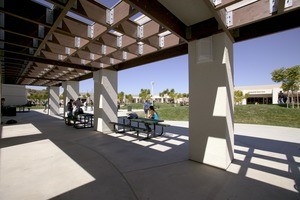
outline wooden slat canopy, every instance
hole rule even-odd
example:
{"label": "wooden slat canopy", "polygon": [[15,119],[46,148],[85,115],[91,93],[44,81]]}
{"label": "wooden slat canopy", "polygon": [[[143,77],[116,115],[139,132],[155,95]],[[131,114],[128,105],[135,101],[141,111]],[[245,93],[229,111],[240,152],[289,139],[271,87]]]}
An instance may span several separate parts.
{"label": "wooden slat canopy", "polygon": [[[112,70],[122,70],[188,53],[188,42],[210,36],[224,31],[234,43],[236,42],[293,28],[300,26],[300,0],[286,1],[279,0],[277,5],[270,6],[270,0],[216,0],[214,5],[211,0],[188,0],[184,1],[176,0],[128,0],[120,1],[112,7],[107,7],[98,0],[1,0],[0,5],[0,55],[2,83],[12,84],[48,86],[59,86],[63,81],[72,80],[84,80],[92,77],[92,72],[105,68]],[[188,6],[193,6],[198,13],[194,13],[184,6],[180,6],[183,2]]]}

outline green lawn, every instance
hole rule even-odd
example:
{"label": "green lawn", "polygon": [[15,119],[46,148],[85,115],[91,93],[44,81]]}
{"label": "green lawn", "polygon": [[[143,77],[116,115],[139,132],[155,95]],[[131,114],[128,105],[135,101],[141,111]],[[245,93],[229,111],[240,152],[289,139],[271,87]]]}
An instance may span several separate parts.
{"label": "green lawn", "polygon": [[[264,105],[260,104],[258,105],[243,105],[235,106],[234,115],[234,122],[237,123],[256,124],[267,125],[280,126],[300,128],[300,109],[294,108],[296,109],[288,108],[278,105]],[[155,106],[160,118],[166,120],[187,121],[189,116],[188,115],[189,111],[187,106],[175,106],[171,104],[161,104],[157,103]],[[133,109],[143,109],[143,104],[131,104]],[[140,116],[144,116],[143,112],[136,113]],[[122,107],[125,109],[126,107]]]}
{"label": "green lawn", "polygon": [[236,124],[237,123],[258,124],[267,125],[280,126],[300,128],[300,109],[294,108],[296,109],[289,108],[283,107],[285,106],[275,105],[263,105],[259,104],[261,105],[245,105],[235,106],[234,119]]}

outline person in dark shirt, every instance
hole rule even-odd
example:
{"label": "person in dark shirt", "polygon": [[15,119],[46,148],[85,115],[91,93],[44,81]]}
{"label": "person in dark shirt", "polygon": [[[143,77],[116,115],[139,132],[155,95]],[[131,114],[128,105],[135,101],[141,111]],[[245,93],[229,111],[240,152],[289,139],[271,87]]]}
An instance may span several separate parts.
{"label": "person in dark shirt", "polygon": [[67,103],[67,111],[68,121],[68,125],[72,124],[70,122],[70,120],[73,116],[73,104],[74,100],[73,99],[69,99],[71,100]]}

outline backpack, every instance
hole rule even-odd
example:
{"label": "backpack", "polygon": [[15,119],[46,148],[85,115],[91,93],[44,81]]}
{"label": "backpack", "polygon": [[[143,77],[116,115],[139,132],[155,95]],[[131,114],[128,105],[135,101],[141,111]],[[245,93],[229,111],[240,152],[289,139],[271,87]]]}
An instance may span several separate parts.
{"label": "backpack", "polygon": [[78,109],[78,114],[84,114],[83,109],[81,108]]}
{"label": "backpack", "polygon": [[17,121],[12,119],[10,120],[9,120],[5,123],[8,124],[16,124],[17,122]]}
{"label": "backpack", "polygon": [[138,117],[138,115],[137,114],[133,112],[133,113],[128,114],[128,117],[126,118],[131,119],[137,119]]}

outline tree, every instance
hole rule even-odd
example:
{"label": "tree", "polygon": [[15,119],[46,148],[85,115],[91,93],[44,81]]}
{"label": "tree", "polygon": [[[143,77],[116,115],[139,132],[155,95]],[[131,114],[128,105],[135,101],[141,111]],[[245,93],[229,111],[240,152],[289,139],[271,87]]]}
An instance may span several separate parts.
{"label": "tree", "polygon": [[133,101],[133,96],[130,94],[126,95],[125,96],[125,97],[128,103],[132,103]]}
{"label": "tree", "polygon": [[141,89],[141,91],[139,95],[140,98],[144,101],[151,98],[150,89]]}
{"label": "tree", "polygon": [[275,70],[271,73],[272,76],[272,80],[277,83],[282,82],[281,88],[288,93],[287,108],[289,104],[289,98],[291,92],[291,101],[293,109],[294,107],[294,98],[293,98],[295,90],[297,93],[297,106],[299,109],[299,103],[298,92],[300,84],[300,65],[288,68],[286,68],[282,67],[282,68]]}
{"label": "tree", "polygon": [[124,92],[120,92],[119,94],[118,92],[118,99],[120,103],[123,103],[124,97]]}
{"label": "tree", "polygon": [[235,105],[241,105],[243,99],[246,99],[250,96],[249,95],[247,92],[244,96],[243,93],[243,92],[239,90],[235,90],[237,91],[234,91],[234,99]]}
{"label": "tree", "polygon": [[174,89],[171,89],[168,94],[168,95],[170,98],[172,103],[174,103],[174,100],[176,96],[175,91]]}

